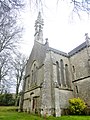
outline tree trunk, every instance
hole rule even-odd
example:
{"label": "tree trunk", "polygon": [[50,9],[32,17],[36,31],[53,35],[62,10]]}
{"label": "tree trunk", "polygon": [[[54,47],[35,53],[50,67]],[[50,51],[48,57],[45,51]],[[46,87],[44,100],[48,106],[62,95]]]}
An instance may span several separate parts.
{"label": "tree trunk", "polygon": [[1,89],[1,67],[0,70],[0,95],[2,90]]}
{"label": "tree trunk", "polygon": [[18,93],[19,89],[19,85],[17,84],[16,88],[16,92],[15,101],[15,106],[18,106],[18,101],[19,97]]}
{"label": "tree trunk", "polygon": [[26,83],[26,79],[24,78],[22,91],[20,98],[19,109],[20,112],[24,111],[23,110],[23,106],[24,94]]}

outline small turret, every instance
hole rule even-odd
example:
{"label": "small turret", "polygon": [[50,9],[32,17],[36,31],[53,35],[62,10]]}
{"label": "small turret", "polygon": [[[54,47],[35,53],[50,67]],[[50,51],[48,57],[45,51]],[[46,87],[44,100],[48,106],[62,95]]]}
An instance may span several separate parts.
{"label": "small turret", "polygon": [[[89,51],[90,43],[90,39],[87,32],[86,34],[85,32],[85,37],[87,49],[86,48],[88,57],[89,65],[88,63],[89,67],[90,68],[90,49]],[[89,68],[89,72],[90,70]]]}
{"label": "small turret", "polygon": [[86,34],[85,32],[85,38],[87,46],[89,46],[90,44],[90,39],[87,32]]}
{"label": "small turret", "polygon": [[38,15],[37,20],[35,22],[35,33],[34,38],[35,36],[35,41],[37,41],[41,43],[42,45],[43,43],[43,26],[44,26],[42,17],[41,16],[41,12],[39,12]]}

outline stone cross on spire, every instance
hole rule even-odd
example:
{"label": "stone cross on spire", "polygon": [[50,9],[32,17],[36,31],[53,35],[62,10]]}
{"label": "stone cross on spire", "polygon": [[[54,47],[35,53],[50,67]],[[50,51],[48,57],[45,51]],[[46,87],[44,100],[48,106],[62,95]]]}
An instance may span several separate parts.
{"label": "stone cross on spire", "polygon": [[44,23],[43,25],[43,20],[41,16],[41,12],[39,12],[38,15],[37,20],[35,22],[35,36],[34,34],[35,38],[35,41],[37,41],[43,44],[43,27]]}

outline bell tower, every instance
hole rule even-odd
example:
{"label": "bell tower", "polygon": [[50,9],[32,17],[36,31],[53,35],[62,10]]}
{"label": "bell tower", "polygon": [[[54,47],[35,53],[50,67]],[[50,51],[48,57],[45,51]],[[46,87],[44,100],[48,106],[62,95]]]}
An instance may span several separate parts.
{"label": "bell tower", "polygon": [[41,16],[41,12],[39,12],[38,15],[37,20],[35,22],[35,27],[34,25],[35,29],[35,35],[34,33],[35,41],[41,42],[39,43],[43,44],[43,26],[44,26],[42,17]]}

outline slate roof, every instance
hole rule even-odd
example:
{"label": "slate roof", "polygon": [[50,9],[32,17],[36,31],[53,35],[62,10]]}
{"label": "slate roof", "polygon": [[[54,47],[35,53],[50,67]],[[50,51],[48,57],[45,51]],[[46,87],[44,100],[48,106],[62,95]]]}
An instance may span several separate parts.
{"label": "slate roof", "polygon": [[[86,42],[84,42],[72,50],[68,53],[63,52],[53,48],[49,47],[49,51],[53,51],[53,52],[61,55],[67,57],[69,57],[77,53],[83,49],[87,47],[87,46]],[[90,45],[89,44],[89,46],[90,46]]]}
{"label": "slate roof", "polygon": [[69,52],[68,55],[71,56],[77,53],[83,49],[87,47],[86,42],[84,42]]}
{"label": "slate roof", "polygon": [[66,53],[53,48],[49,47],[49,51],[53,51],[55,53],[59,54],[63,56],[68,57],[68,54]]}

